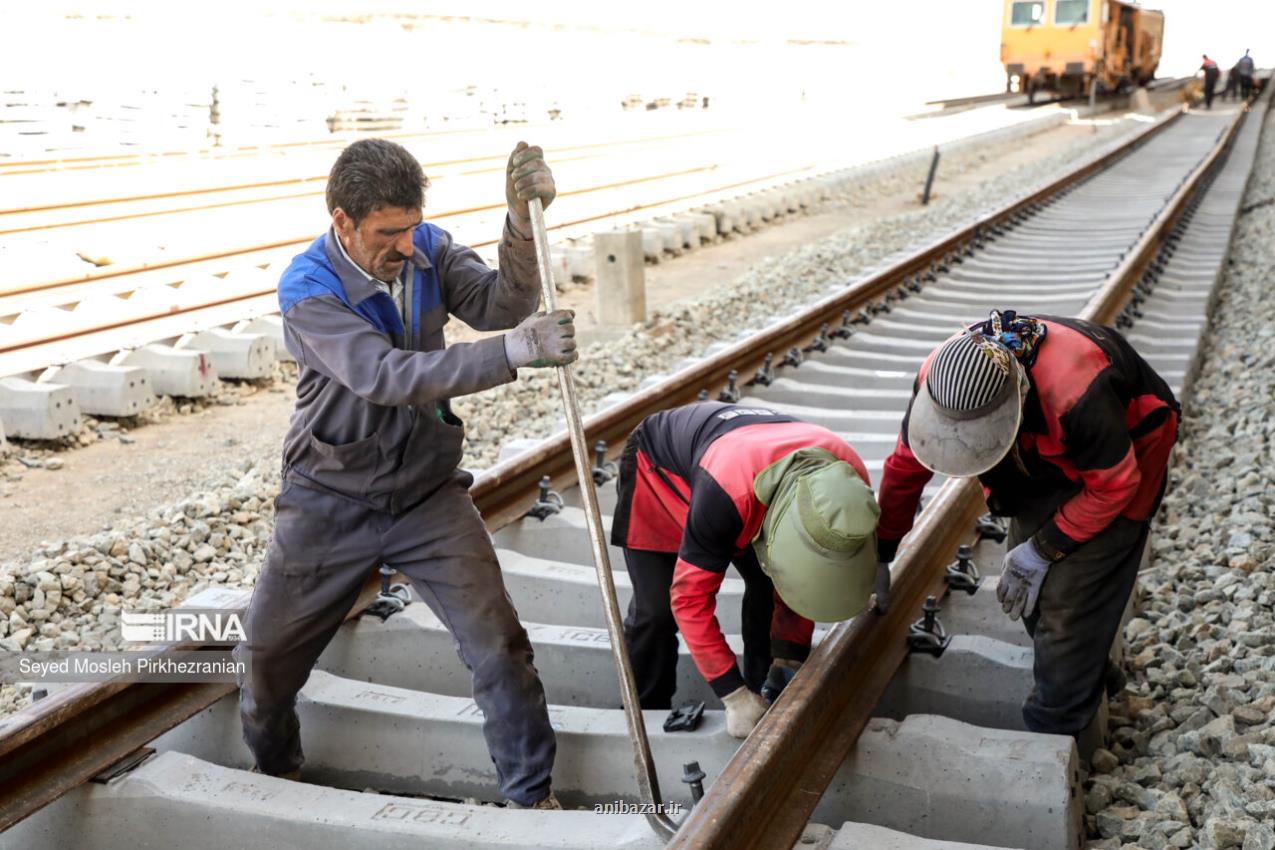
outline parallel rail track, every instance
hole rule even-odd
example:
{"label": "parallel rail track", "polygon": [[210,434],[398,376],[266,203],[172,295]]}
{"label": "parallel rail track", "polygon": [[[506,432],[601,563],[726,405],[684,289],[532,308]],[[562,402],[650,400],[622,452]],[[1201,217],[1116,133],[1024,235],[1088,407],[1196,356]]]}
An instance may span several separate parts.
{"label": "parallel rail track", "polygon": [[[1184,237],[1186,224],[1244,125],[1242,115],[1180,115],[1083,164],[1073,172],[586,421],[587,436],[618,450],[629,431],[647,414],[700,397],[742,388],[742,402],[790,410],[846,434],[876,476],[891,444],[917,362],[961,321],[977,319],[991,306],[1075,315],[1110,324],[1146,311],[1161,328],[1201,321],[1199,298],[1183,306],[1173,299],[1190,288],[1168,278],[1147,295],[1147,276]],[[973,481],[948,481],[935,490],[895,565],[891,612],[885,618],[863,617],[831,627],[791,686],[719,772],[670,847],[785,848],[801,838],[813,813],[854,821],[854,798],[838,775],[908,652],[903,637],[926,597],[944,595],[943,569],[983,508]],[[71,791],[73,801],[101,792],[99,809],[73,809],[90,818],[104,806],[128,806],[129,796],[111,797],[111,785],[73,790],[163,734],[236,764],[243,759],[223,737],[213,746],[200,735],[234,721],[232,686],[107,684],[71,686],[0,722],[0,830],[11,827]],[[583,532],[567,510],[542,525],[524,518],[543,477],[565,492],[575,479],[565,433],[478,476],[472,496],[510,562],[534,561],[505,571],[523,618],[554,617],[573,564],[583,564]],[[392,634],[364,618],[348,625],[323,674],[371,680],[386,699],[409,700],[419,691],[463,694],[464,678],[440,680],[417,659],[407,663]],[[580,656],[548,627],[531,630],[552,703],[614,709],[619,699],[590,692]],[[578,824],[571,813],[536,813],[535,823],[506,819],[522,813],[500,812],[488,834],[494,841],[520,823],[527,843],[554,824]],[[325,738],[307,739],[317,775],[340,785],[365,782],[357,767],[324,761]],[[1188,378],[1178,352],[1150,339],[1147,357],[1179,386]],[[1064,811],[1055,836],[1015,835],[1015,846],[1062,847],[1079,837]],[[976,806],[972,824],[939,826],[927,820],[930,837],[985,841]],[[132,775],[178,770],[219,771],[165,752]],[[440,792],[449,782],[426,777],[397,784],[397,792],[462,796],[472,788]],[[658,763],[699,745],[653,732]],[[654,836],[617,838],[596,820],[594,840],[650,847]],[[421,618],[400,613],[386,624],[419,641]],[[395,839],[428,834],[451,846],[433,814],[428,827],[415,825]],[[925,820],[874,811],[876,822],[908,829]],[[591,777],[599,762],[564,744],[576,769]],[[242,801],[245,823],[261,823],[263,798]],[[257,777],[253,781],[257,796],[278,794],[284,781]],[[556,778],[563,799],[588,799],[585,787]],[[392,846],[382,834],[357,832],[359,846]],[[727,622],[737,599],[727,587],[718,614]],[[698,688],[693,671],[680,677],[679,698]],[[565,619],[544,619],[569,628],[577,644],[587,628]],[[455,804],[461,824],[487,810]],[[384,760],[409,739],[376,745]],[[199,789],[189,784],[173,792],[176,806]],[[352,617],[370,603],[376,587],[370,582]],[[772,370],[793,350],[800,367]],[[327,807],[352,798],[314,797]],[[1059,781],[1075,795],[1075,778],[1065,775]],[[303,723],[318,724],[322,715],[314,708]],[[720,721],[708,719],[710,733],[721,737]],[[239,835],[236,819],[224,823],[228,835]],[[106,832],[83,846],[107,846]],[[569,726],[573,715],[564,707],[558,721]],[[185,835],[201,847],[215,840]],[[539,562],[551,552],[556,568]],[[218,804],[241,805],[223,794]],[[1256,146],[1254,128],[1244,143]]]}

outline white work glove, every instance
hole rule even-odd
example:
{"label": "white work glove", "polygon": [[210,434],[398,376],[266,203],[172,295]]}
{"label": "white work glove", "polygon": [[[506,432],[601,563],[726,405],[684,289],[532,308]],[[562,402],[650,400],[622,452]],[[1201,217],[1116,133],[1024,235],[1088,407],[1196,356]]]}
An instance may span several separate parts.
{"label": "white work glove", "polygon": [[876,566],[876,574],[874,582],[873,609],[880,615],[884,615],[888,612],[891,583],[890,562],[878,562]]}
{"label": "white work glove", "polygon": [[573,310],[560,309],[549,313],[539,312],[533,314],[504,336],[505,355],[512,370],[525,366],[537,368],[564,366],[578,359],[574,337]]}
{"label": "white work glove", "polygon": [[727,720],[726,724],[727,732],[733,737],[741,739],[746,738],[765,712],[768,707],[761,696],[746,686],[742,686],[722,699],[726,709]]}
{"label": "white work glove", "polygon": [[1051,565],[1050,561],[1040,554],[1030,539],[1009,550],[1003,561],[1002,573],[997,589],[997,599],[1001,602],[1003,611],[1012,620],[1031,615],[1036,607],[1041,586]]}
{"label": "white work glove", "polygon": [[528,203],[533,198],[540,198],[543,207],[547,208],[556,196],[556,185],[551,171],[544,161],[542,148],[535,146],[529,146],[524,142],[519,142],[511,153],[507,164],[506,181],[506,196],[511,225],[524,238],[531,238],[530,213]]}

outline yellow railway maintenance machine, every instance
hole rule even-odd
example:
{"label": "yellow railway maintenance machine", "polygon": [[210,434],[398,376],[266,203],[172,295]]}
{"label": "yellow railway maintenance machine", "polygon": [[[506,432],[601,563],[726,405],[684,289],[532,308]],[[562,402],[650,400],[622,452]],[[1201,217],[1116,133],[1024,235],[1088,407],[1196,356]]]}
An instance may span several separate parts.
{"label": "yellow railway maintenance machine", "polygon": [[1091,85],[1101,94],[1144,84],[1153,78],[1161,56],[1164,22],[1163,13],[1118,0],[1005,0],[1001,56],[1007,75],[1007,91],[1026,92],[1031,102],[1039,92],[1049,92],[1060,97],[1075,97],[1089,93]]}

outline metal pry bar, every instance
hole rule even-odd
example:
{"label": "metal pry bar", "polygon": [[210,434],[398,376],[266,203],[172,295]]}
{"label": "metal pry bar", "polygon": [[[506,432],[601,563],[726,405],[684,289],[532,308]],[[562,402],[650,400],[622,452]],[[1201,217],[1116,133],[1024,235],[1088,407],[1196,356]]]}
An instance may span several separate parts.
{"label": "metal pry bar", "polygon": [[[677,826],[662,810],[658,780],[623,632],[622,621],[592,472],[593,466],[577,402],[573,374],[568,364],[557,368],[559,382],[579,487],[581,491],[610,643],[619,679],[626,721],[633,747],[637,780],[642,801],[648,804],[647,820],[656,833],[666,840],[677,832]],[[533,197],[528,203],[545,308],[549,311],[556,309],[551,259],[541,200]]]}

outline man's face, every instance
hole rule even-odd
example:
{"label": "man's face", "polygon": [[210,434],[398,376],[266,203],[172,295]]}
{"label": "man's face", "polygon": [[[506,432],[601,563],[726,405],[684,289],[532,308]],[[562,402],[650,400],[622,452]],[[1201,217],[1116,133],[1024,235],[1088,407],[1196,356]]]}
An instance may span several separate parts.
{"label": "man's face", "polygon": [[378,280],[393,281],[402,270],[404,262],[412,256],[413,250],[412,232],[423,221],[422,210],[397,207],[381,207],[372,211],[356,226],[343,209],[337,208],[333,214],[334,227],[351,259]]}

